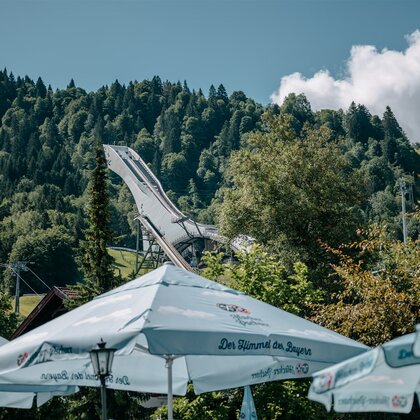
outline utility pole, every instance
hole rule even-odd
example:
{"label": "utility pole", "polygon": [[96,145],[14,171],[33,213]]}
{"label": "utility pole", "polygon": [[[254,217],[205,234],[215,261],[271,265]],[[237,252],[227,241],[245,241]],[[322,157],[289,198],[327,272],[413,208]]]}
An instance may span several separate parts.
{"label": "utility pole", "polygon": [[15,299],[15,313],[19,314],[20,310],[20,282],[21,278],[20,275],[20,271],[28,271],[29,269],[26,265],[30,263],[26,261],[18,261],[13,263],[7,264],[0,264],[0,266],[6,267],[10,269],[13,273],[16,278]]}
{"label": "utility pole", "polygon": [[16,262],[11,264],[13,272],[15,273],[16,277],[15,301],[15,313],[19,314],[20,312],[20,271],[28,271],[28,267],[27,266],[28,262],[22,261],[18,261]]}
{"label": "utility pole", "polygon": [[20,266],[19,264],[15,266],[15,268],[14,273],[16,277],[15,300],[15,313],[18,314],[20,313]]}
{"label": "utility pole", "polygon": [[406,209],[405,196],[407,192],[407,190],[405,182],[402,178],[399,178],[398,181],[399,188],[401,196],[402,204],[402,215],[403,235],[403,239],[404,243],[407,243],[407,237],[406,216]]}

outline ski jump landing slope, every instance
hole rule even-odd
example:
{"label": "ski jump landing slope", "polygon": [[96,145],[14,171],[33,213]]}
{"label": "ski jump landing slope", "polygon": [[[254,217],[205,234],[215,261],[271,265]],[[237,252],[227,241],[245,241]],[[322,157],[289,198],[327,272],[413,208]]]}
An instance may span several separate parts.
{"label": "ski jump landing slope", "polygon": [[[143,225],[153,236],[173,263],[190,270],[192,269],[180,254],[193,243],[200,240],[226,243],[226,239],[219,235],[218,230],[215,226],[200,224],[187,217],[173,204],[164,191],[159,181],[137,153],[128,147],[124,146],[104,145],[106,159],[109,168],[123,179],[134,197],[139,213],[138,218]],[[237,249],[235,245],[231,244],[232,249]]]}

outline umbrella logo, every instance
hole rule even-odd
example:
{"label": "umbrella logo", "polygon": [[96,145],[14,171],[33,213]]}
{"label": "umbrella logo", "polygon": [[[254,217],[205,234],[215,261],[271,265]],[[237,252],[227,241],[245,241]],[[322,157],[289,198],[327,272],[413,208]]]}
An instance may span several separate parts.
{"label": "umbrella logo", "polygon": [[231,304],[221,303],[217,303],[216,306],[225,311],[230,312],[237,313],[250,314],[251,312],[250,310],[243,308],[237,305]]}
{"label": "umbrella logo", "polygon": [[25,353],[20,354],[17,359],[17,365],[20,366],[25,362],[29,355],[27,352],[23,352]]}
{"label": "umbrella logo", "polygon": [[396,408],[401,407],[405,407],[407,404],[407,398],[403,396],[394,395],[392,399],[392,406]]}
{"label": "umbrella logo", "polygon": [[314,388],[315,392],[320,393],[324,392],[332,388],[333,383],[334,379],[334,375],[333,374],[328,372],[321,376],[315,378],[314,383]]}
{"label": "umbrella logo", "polygon": [[309,370],[309,365],[306,363],[298,363],[295,368],[296,374],[307,374]]}

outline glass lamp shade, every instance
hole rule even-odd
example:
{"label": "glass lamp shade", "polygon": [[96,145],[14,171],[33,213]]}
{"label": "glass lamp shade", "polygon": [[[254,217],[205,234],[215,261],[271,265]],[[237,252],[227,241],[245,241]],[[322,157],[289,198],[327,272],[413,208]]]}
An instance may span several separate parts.
{"label": "glass lamp shade", "polygon": [[108,376],[111,372],[115,349],[111,348],[105,348],[105,342],[101,341],[98,345],[98,348],[90,350],[90,354],[91,360],[94,372],[97,376]]}

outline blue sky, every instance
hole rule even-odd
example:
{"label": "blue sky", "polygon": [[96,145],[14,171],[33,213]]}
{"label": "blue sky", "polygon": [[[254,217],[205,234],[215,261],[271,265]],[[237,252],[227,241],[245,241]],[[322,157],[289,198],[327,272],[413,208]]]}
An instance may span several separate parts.
{"label": "blue sky", "polygon": [[163,80],[186,80],[191,88],[202,88],[206,94],[210,85],[223,83],[229,93],[235,90],[243,90],[247,95],[264,104],[270,103],[270,96],[279,88],[281,77],[300,71],[303,77],[310,78],[320,70],[328,70],[333,78],[345,78],[351,47],[355,45],[375,45],[379,51],[385,48],[402,52],[407,46],[405,36],[420,28],[420,1],[411,0],[277,0],[173,1],[121,0],[27,0],[0,0],[0,68],[5,67],[16,75],[28,75],[32,78],[40,77],[54,88],[66,86],[71,78],[80,86],[90,91],[117,79],[123,83],[159,75]]}
{"label": "blue sky", "polygon": [[118,78],[122,82],[149,78],[156,74],[171,81],[186,80],[192,88],[202,87],[206,93],[210,84],[223,83],[229,92],[242,89],[250,96],[262,103],[268,103],[282,76],[297,71],[308,77],[319,69],[326,68],[338,76],[353,44],[372,44],[380,48],[402,49],[405,45],[404,36],[420,27],[420,2],[416,1],[295,0],[291,1],[237,0],[154,1],[66,0],[40,1],[0,0],[0,65],[19,75],[40,76],[54,87],[65,87],[71,78],[87,90],[93,90]]}

